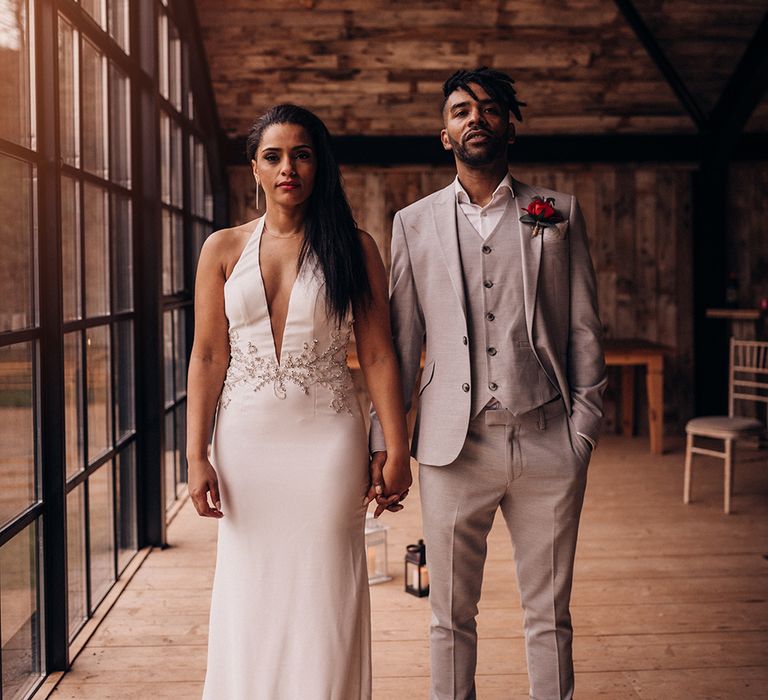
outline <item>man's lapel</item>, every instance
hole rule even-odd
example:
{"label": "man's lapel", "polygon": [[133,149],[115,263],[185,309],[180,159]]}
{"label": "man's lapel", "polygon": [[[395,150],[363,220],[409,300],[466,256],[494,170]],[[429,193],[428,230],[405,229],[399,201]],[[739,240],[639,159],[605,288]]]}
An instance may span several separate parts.
{"label": "man's lapel", "polygon": [[529,187],[513,179],[513,185],[515,193],[515,202],[521,246],[525,317],[529,340],[533,338],[532,332],[542,251],[543,240],[544,236],[540,234],[532,238],[532,226],[521,223],[520,218],[524,213],[523,207],[527,206],[534,194]]}
{"label": "man's lapel", "polygon": [[453,182],[448,187],[444,188],[432,202],[432,212],[433,222],[445,263],[453,286],[463,312],[466,318],[466,302],[464,290],[463,273],[460,256],[456,218],[456,202]]}

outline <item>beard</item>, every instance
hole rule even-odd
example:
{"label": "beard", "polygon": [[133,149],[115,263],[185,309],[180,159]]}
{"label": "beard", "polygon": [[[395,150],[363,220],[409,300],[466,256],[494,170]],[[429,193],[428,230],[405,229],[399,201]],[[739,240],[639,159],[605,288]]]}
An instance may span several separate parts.
{"label": "beard", "polygon": [[496,161],[502,154],[506,153],[507,143],[507,135],[497,136],[487,131],[483,131],[488,136],[487,142],[473,146],[470,140],[469,147],[465,144],[456,141],[448,134],[448,139],[456,158],[468,166],[476,167],[488,165]]}

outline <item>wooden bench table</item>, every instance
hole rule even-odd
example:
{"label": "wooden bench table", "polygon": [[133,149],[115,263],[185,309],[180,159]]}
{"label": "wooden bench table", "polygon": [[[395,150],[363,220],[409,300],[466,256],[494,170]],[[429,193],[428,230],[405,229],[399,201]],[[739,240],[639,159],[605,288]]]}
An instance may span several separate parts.
{"label": "wooden bench table", "polygon": [[662,454],[664,426],[663,382],[664,356],[672,352],[670,347],[662,344],[640,339],[606,339],[604,345],[606,366],[621,366],[622,435],[632,436],[634,426],[634,368],[643,365],[646,369],[646,383],[648,402],[648,416],[650,439],[650,449],[653,454]]}

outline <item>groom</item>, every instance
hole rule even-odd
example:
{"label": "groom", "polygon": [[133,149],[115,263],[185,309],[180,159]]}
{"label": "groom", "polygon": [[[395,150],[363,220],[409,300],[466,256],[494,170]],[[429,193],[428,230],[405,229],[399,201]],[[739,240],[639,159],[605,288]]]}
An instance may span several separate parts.
{"label": "groom", "polygon": [[[594,276],[580,206],[572,195],[523,184],[508,175],[507,149],[516,136],[512,117],[522,121],[512,79],[504,73],[481,68],[454,73],[444,84],[442,144],[454,154],[458,177],[447,187],[397,212],[393,222],[391,288],[392,326],[406,397],[411,397],[425,342],[427,350],[419,388],[420,408],[413,439],[413,454],[419,460],[423,522],[430,569],[432,700],[474,699],[477,649],[476,619],[489,531],[500,508],[512,540],[523,611],[531,699],[565,700],[573,697],[572,630],[569,608],[575,547],[589,460],[598,438],[606,379]],[[371,427],[372,475],[377,483],[386,454],[380,426],[374,412]],[[382,483],[381,505],[393,497]]]}

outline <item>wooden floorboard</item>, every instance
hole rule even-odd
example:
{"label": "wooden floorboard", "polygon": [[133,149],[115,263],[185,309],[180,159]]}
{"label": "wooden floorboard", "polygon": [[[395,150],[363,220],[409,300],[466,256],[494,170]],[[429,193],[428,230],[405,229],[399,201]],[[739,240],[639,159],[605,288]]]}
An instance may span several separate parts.
{"label": "wooden floorboard", "polygon": [[[726,700],[768,698],[768,456],[746,448],[740,454],[732,516],[722,515],[722,466],[704,457],[695,470],[694,503],[682,505],[682,454],[679,447],[661,458],[649,455],[645,438],[605,437],[593,459],[578,548],[572,608],[575,631],[574,656],[579,700]],[[152,551],[51,697],[78,700],[146,697],[186,699],[199,698],[205,671],[209,601],[215,555],[216,522],[199,519],[188,503],[169,527],[170,548]],[[429,665],[428,638],[429,602],[402,593],[402,556],[405,546],[421,537],[417,487],[403,513],[383,517],[389,529],[391,582],[372,587],[374,700],[427,697]],[[527,698],[528,687],[521,614],[508,533],[500,515],[491,531],[479,619],[478,695],[484,700]]]}

